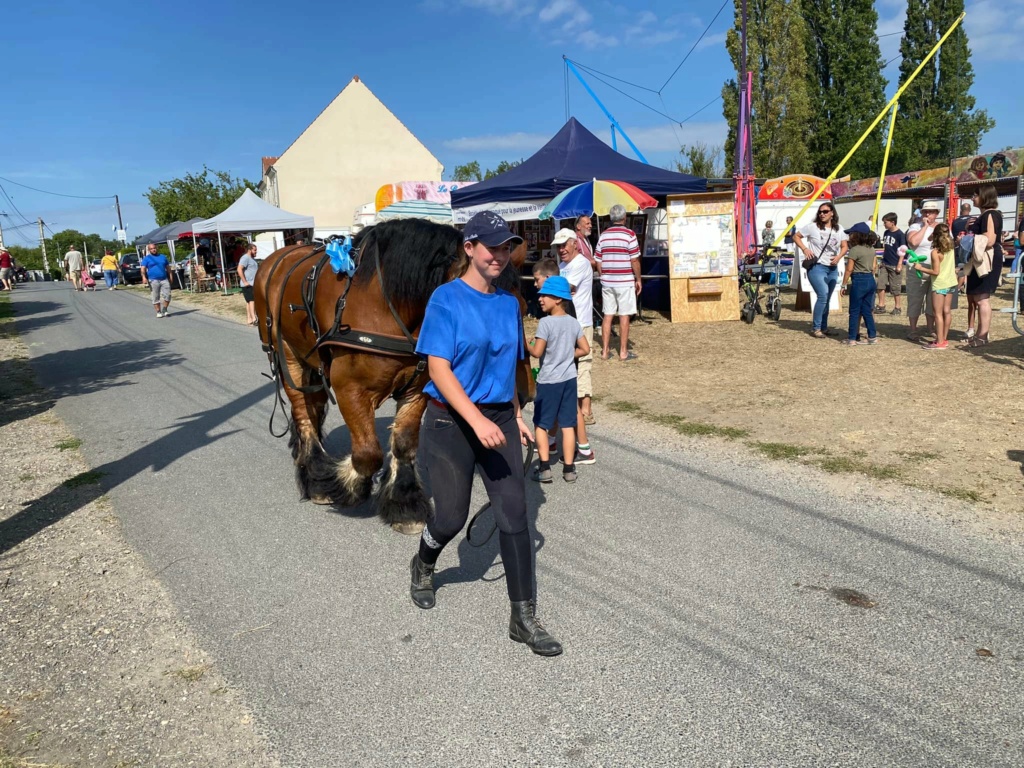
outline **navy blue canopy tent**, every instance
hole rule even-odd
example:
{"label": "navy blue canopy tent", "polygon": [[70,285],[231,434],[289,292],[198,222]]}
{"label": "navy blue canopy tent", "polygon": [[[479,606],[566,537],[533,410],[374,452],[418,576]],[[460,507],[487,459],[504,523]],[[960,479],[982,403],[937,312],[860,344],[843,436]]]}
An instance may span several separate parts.
{"label": "navy blue canopy tent", "polygon": [[491,179],[455,190],[452,194],[452,209],[461,209],[501,202],[524,200],[549,200],[565,189],[595,179],[624,181],[634,185],[653,197],[660,197],[670,194],[706,192],[706,179],[667,170],[631,159],[617,152],[594,135],[574,118],[570,119],[554,137],[536,153],[519,165]]}

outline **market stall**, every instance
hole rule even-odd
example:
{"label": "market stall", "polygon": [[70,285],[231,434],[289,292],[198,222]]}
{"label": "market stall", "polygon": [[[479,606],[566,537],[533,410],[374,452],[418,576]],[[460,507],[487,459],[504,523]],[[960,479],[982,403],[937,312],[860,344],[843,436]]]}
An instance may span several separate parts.
{"label": "market stall", "polygon": [[[285,211],[263,200],[251,190],[247,189],[229,208],[216,216],[196,223],[192,228],[194,245],[196,234],[205,233],[217,235],[221,274],[227,276],[227,266],[224,255],[223,234],[246,234],[250,239],[253,233],[272,231],[314,229],[314,218]],[[228,279],[223,279],[223,290],[227,293]]]}

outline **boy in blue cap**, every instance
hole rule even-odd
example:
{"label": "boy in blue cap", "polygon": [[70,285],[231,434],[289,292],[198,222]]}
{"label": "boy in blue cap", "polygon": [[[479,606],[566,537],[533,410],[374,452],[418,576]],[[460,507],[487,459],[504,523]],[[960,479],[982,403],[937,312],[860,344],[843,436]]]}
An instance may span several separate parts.
{"label": "boy in blue cap", "polygon": [[540,308],[548,314],[539,321],[532,354],[540,359],[540,370],[537,377],[537,392],[534,407],[534,424],[537,436],[538,467],[532,479],[545,483],[552,483],[548,434],[555,424],[562,425],[563,457],[563,479],[567,482],[575,482],[577,478],[574,461],[576,444],[575,425],[577,418],[577,381],[575,361],[591,352],[580,322],[566,311],[572,300],[570,285],[564,277],[556,275],[547,278],[539,292]]}

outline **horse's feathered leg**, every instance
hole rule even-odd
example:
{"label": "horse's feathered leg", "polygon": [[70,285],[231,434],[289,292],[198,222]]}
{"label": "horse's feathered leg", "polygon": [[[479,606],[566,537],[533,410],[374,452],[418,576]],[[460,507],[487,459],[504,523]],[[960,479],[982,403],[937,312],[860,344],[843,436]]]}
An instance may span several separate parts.
{"label": "horse's feathered leg", "polygon": [[336,503],[345,506],[353,506],[366,500],[370,494],[373,476],[383,465],[383,455],[375,428],[375,406],[373,393],[367,390],[358,381],[348,381],[345,366],[334,364],[331,377],[340,410],[350,434],[352,450],[351,456],[332,464],[329,473],[324,467],[323,482],[331,484],[331,495]]}
{"label": "horse's feathered leg", "polygon": [[317,463],[317,457],[324,453],[321,443],[321,430],[327,402],[327,392],[303,393],[289,386],[289,380],[303,387],[316,383],[317,372],[302,363],[286,344],[284,350],[284,364],[288,366],[290,377],[284,377],[282,383],[285,393],[291,404],[291,414],[289,443],[296,467],[296,480],[302,500],[309,499],[317,503],[330,504],[330,498],[311,486],[310,467]]}
{"label": "horse's feathered leg", "polygon": [[389,524],[397,531],[411,534],[421,532],[431,508],[416,469],[416,460],[420,426],[428,398],[421,392],[417,391],[403,397],[398,403],[397,413],[392,427],[389,464],[378,495],[379,513],[384,522]]}

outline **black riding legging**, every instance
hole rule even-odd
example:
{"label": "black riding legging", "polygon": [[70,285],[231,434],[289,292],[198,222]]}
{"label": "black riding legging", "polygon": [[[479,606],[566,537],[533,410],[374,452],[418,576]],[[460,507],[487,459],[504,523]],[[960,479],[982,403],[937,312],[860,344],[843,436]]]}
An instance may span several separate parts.
{"label": "black riding legging", "polygon": [[531,600],[533,589],[533,569],[531,543],[526,513],[523,463],[520,438],[513,404],[479,405],[482,414],[500,427],[506,438],[506,445],[496,449],[484,448],[469,425],[459,414],[430,401],[424,418],[421,443],[425,451],[425,462],[434,500],[434,510],[421,537],[420,558],[427,564],[435,564],[444,546],[457,536],[468,520],[474,470],[478,467],[489,498],[499,532],[499,543],[506,574],[506,584],[511,601]]}

